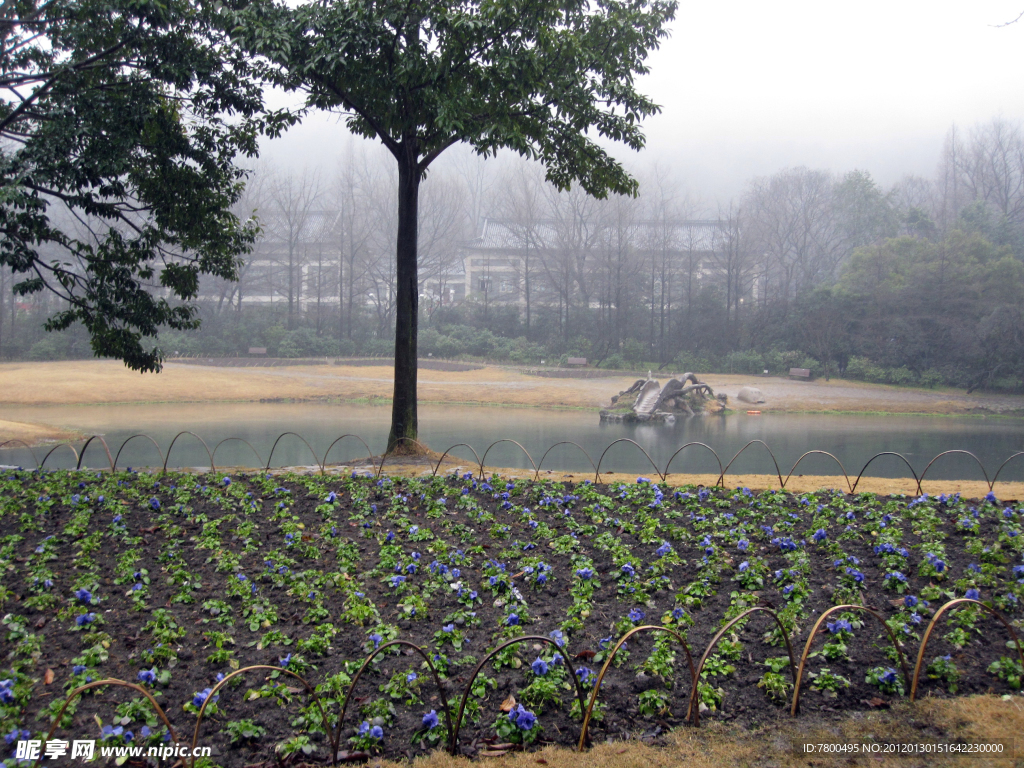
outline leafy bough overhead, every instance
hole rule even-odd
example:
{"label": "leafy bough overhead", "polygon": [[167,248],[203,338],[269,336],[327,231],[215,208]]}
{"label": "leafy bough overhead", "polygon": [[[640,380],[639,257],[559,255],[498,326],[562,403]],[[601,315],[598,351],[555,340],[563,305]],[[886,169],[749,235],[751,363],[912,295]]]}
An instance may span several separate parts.
{"label": "leafy bough overhead", "polygon": [[592,196],[636,195],[638,184],[595,138],[617,140],[638,151],[645,145],[640,122],[660,108],[634,89],[635,76],[647,73],[646,58],[664,38],[676,8],[675,0],[461,0],[457,2],[340,0],[336,2],[312,2],[293,7],[271,0],[235,3],[233,35],[252,53],[267,62],[278,86],[305,92],[307,107],[344,113],[350,131],[382,142],[398,165],[398,215],[396,261],[395,385],[389,449],[417,436],[418,192],[430,165],[446,148],[464,141],[485,157],[505,148],[543,164],[548,180],[563,191],[576,183]]}
{"label": "leafy bough overhead", "polygon": [[129,367],[142,371],[160,370],[162,352],[144,340],[154,338],[161,327],[185,329],[198,326],[193,300],[202,273],[235,280],[241,255],[249,250],[258,230],[253,222],[241,222],[230,210],[240,197],[244,172],[232,163],[238,154],[254,156],[260,130],[275,134],[288,118],[263,114],[262,91],[252,66],[216,27],[214,10],[202,0],[161,2],[113,0],[28,0],[3,4],[0,40],[0,263],[16,274],[15,293],[22,296],[48,291],[60,296],[62,308],[45,323],[48,330],[62,330],[79,321],[87,328],[95,354],[122,359]]}

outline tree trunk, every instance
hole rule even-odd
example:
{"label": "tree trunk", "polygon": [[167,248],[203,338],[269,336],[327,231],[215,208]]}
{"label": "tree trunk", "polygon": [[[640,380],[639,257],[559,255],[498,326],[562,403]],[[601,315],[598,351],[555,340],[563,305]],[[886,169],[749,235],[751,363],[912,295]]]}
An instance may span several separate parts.
{"label": "tree trunk", "polygon": [[399,160],[397,249],[396,254],[396,276],[397,288],[395,309],[396,315],[393,407],[391,428],[388,440],[388,450],[414,448],[409,440],[416,440],[418,435],[417,402],[418,268],[417,261],[418,212],[418,193],[420,180],[415,149],[406,140],[404,156]]}

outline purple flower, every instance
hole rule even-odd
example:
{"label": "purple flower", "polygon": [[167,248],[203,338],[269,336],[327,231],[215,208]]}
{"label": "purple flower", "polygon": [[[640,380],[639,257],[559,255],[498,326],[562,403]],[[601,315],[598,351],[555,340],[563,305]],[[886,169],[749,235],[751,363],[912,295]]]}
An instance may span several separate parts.
{"label": "purple flower", "polygon": [[515,626],[520,624],[520,618],[517,614],[513,613],[506,616],[505,622],[506,626]]}
{"label": "purple flower", "polygon": [[85,605],[91,604],[92,600],[92,596],[90,592],[84,588],[76,590],[75,595],[79,602]]}
{"label": "purple flower", "polygon": [[912,595],[907,595],[904,599],[904,604],[909,608],[913,608],[917,605],[919,601],[917,597]]}
{"label": "purple flower", "polygon": [[655,554],[661,557],[670,554],[673,550],[671,546],[667,541],[663,541],[662,545],[656,550]]}
{"label": "purple flower", "polygon": [[563,632],[559,630],[554,630],[548,634],[549,636],[555,643],[559,648],[564,648],[566,643]]}
{"label": "purple flower", "polygon": [[160,502],[158,498],[154,497],[149,500],[150,507],[154,510],[160,510]]}
{"label": "purple flower", "polygon": [[422,723],[423,727],[428,730],[432,730],[438,726],[439,722],[439,718],[436,710],[432,710],[423,716]]}
{"label": "purple flower", "polygon": [[[207,688],[202,691],[195,693],[192,703],[195,707],[201,707],[207,700],[212,695],[212,688]],[[212,702],[216,702],[220,695],[213,697]]]}
{"label": "purple flower", "polygon": [[155,666],[151,670],[141,670],[137,676],[140,681],[147,684],[152,684],[156,682],[157,676]]}
{"label": "purple flower", "polygon": [[821,543],[827,539],[827,532],[823,529],[819,529],[811,536],[815,543]]}
{"label": "purple flower", "polygon": [[591,669],[585,666],[577,669],[575,673],[580,680],[581,684],[588,686],[596,682],[596,673]]}
{"label": "purple flower", "polygon": [[369,735],[374,739],[379,740],[377,741],[383,740],[384,734],[383,729],[379,726],[373,726],[370,730]]}
{"label": "purple flower", "polygon": [[966,590],[965,596],[967,599],[978,600],[980,599],[980,593],[978,589],[974,588],[969,588],[971,589]]}
{"label": "purple flower", "polygon": [[827,622],[826,626],[829,632],[833,634],[837,634],[841,632],[848,632],[852,631],[852,626],[850,622],[844,619],[839,619],[834,622]]}
{"label": "purple flower", "polygon": [[642,621],[645,617],[645,612],[637,608],[633,608],[628,612],[627,617],[632,623],[636,624]]}
{"label": "purple flower", "polygon": [[738,568],[739,572],[744,572],[748,570],[749,568],[749,562],[745,561],[739,564]]}
{"label": "purple flower", "polygon": [[95,621],[96,617],[95,613],[87,613],[76,617],[76,624],[79,626],[84,626],[89,624]]}
{"label": "purple flower", "polygon": [[635,570],[632,565],[627,563],[622,566],[621,569],[622,572],[626,577],[631,578],[635,575]]}
{"label": "purple flower", "polygon": [[545,661],[538,657],[531,665],[531,669],[536,676],[543,676],[547,674],[549,670],[548,664]]}
{"label": "purple flower", "polygon": [[586,568],[577,569],[575,573],[580,579],[585,580],[589,580],[593,578],[594,574],[593,570],[588,567],[584,567]]}
{"label": "purple flower", "polygon": [[509,712],[509,720],[518,727],[521,731],[530,731],[534,726],[536,722],[536,717],[534,713],[524,708],[521,703],[517,707]]}

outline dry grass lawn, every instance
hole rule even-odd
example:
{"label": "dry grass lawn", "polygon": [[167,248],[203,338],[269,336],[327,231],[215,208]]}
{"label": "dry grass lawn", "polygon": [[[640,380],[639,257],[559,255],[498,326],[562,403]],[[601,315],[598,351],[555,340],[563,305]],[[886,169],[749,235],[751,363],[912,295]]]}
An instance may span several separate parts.
{"label": "dry grass lawn", "polygon": [[0,420],[0,444],[10,441],[15,444],[22,443],[32,446],[49,443],[77,440],[83,438],[79,433],[48,425]]}
{"label": "dry grass lawn", "polygon": [[[116,361],[90,360],[61,362],[0,364],[0,404],[37,405],[148,402],[220,402],[276,399],[348,401],[391,397],[394,374],[390,366],[298,366],[255,368],[221,368],[169,362],[160,374],[137,374]],[[705,377],[715,390],[729,395],[731,407],[741,410],[755,408],[764,411],[833,411],[949,414],[982,412],[1015,414],[1024,413],[1024,396],[965,394],[959,391],[910,389],[838,380],[805,382],[776,378],[713,374]],[[594,409],[609,405],[610,397],[631,384],[636,374],[610,372],[606,379],[560,379],[529,376],[512,367],[488,366],[465,372],[419,371],[419,394],[422,402],[493,404]],[[757,386],[765,395],[768,402],[752,406],[736,401],[736,394],[743,385]],[[667,371],[656,375],[664,380],[673,374]]]}

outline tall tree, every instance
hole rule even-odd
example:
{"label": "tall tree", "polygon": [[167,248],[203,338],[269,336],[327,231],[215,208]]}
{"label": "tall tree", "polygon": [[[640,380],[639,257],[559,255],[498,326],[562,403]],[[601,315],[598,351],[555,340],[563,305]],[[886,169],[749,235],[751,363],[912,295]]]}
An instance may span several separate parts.
{"label": "tall tree", "polygon": [[214,28],[212,3],[200,0],[21,0],[0,5],[0,263],[12,270],[19,296],[49,290],[63,299],[63,307],[45,323],[48,330],[63,330],[80,321],[87,328],[95,354],[123,359],[133,369],[152,372],[160,368],[162,352],[144,343],[162,327],[191,328],[198,324],[195,307],[186,303],[196,296],[201,273],[234,279],[240,254],[247,252],[257,229],[239,222],[230,209],[240,195],[243,172],[231,163],[238,153],[254,155],[263,94],[248,60]]}
{"label": "tall tree", "polygon": [[338,0],[304,3],[292,8],[280,0],[259,0],[239,6],[236,33],[249,49],[277,66],[280,85],[306,91],[308,107],[343,111],[350,131],[382,142],[396,160],[398,171],[397,279],[394,396],[389,449],[417,436],[417,345],[418,313],[417,230],[419,187],[431,163],[448,147],[464,141],[482,156],[507,148],[544,164],[548,180],[564,190],[576,183],[593,196],[636,193],[637,184],[594,138],[598,136],[621,142],[638,151],[644,144],[640,120],[658,111],[658,106],[635,90],[635,77],[648,71],[645,58],[658,46],[675,11],[676,0]]}

